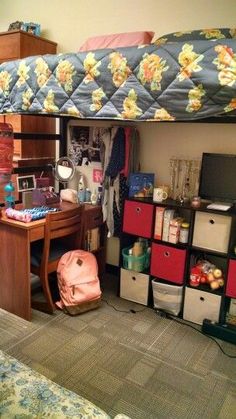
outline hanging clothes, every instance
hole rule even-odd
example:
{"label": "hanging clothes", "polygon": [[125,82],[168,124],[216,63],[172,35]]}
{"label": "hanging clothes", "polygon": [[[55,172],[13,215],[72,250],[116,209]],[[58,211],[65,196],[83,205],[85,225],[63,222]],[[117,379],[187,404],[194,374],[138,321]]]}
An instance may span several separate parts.
{"label": "hanging clothes", "polygon": [[136,128],[128,127],[115,127],[111,129],[104,131],[102,138],[102,157],[101,159],[103,171],[103,179],[104,195],[102,208],[103,210],[103,218],[107,225],[108,229],[108,238],[114,235],[119,236],[121,229],[122,211],[125,199],[128,195],[127,177],[131,171],[138,171],[139,165],[139,134]]}
{"label": "hanging clothes", "polygon": [[125,132],[124,128],[120,127],[119,127],[114,137],[113,141],[111,154],[109,162],[105,172],[105,175],[111,178],[111,181],[116,178],[116,177],[124,167],[125,163]]}

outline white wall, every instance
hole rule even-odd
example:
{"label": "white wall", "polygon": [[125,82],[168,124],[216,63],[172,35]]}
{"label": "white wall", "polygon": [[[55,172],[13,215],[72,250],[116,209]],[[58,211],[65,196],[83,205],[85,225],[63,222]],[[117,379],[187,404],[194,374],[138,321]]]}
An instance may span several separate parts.
{"label": "white wall", "polygon": [[[64,52],[77,51],[79,47],[87,38],[95,35],[142,30],[154,30],[155,38],[173,31],[215,27],[236,27],[236,0],[145,0],[121,0],[117,1],[107,0],[93,0],[87,1],[79,0],[0,0],[0,31],[7,31],[9,24],[17,20],[30,21],[41,24],[43,36],[58,43],[58,52]],[[179,156],[200,157],[203,151],[236,152],[236,131],[234,125],[177,123],[141,123],[139,127],[141,135],[141,158],[143,171],[153,171],[156,175],[158,183],[169,182],[169,158],[173,156]],[[118,249],[117,240],[113,239],[108,248],[107,261],[118,266]]]}

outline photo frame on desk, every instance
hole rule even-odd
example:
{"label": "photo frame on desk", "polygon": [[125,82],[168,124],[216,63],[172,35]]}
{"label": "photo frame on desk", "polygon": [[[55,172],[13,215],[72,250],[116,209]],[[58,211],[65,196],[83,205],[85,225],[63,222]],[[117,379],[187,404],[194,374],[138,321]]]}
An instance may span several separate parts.
{"label": "photo frame on desk", "polygon": [[30,175],[26,176],[18,176],[17,179],[17,186],[18,192],[21,192],[33,190],[36,186],[36,184],[35,175]]}

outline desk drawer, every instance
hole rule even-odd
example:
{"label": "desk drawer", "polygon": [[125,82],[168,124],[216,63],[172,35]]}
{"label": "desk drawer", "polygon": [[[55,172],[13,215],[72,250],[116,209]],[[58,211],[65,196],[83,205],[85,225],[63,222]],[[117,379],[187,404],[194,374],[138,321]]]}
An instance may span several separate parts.
{"label": "desk drawer", "polygon": [[99,227],[103,224],[103,216],[101,207],[92,207],[92,205],[89,209],[85,209],[84,215],[85,217],[85,227],[86,231],[89,230]]}
{"label": "desk drawer", "polygon": [[199,211],[196,213],[194,227],[193,239],[192,243],[194,247],[195,246],[206,249],[218,251],[223,253],[227,253],[228,248],[231,225],[232,219],[230,216],[226,216],[218,214],[206,213]]}
{"label": "desk drawer", "polygon": [[123,224],[123,230],[124,232],[147,238],[150,238],[152,234],[152,230],[153,212],[154,207],[152,204],[148,204],[139,202],[129,201],[125,201],[124,213]]}

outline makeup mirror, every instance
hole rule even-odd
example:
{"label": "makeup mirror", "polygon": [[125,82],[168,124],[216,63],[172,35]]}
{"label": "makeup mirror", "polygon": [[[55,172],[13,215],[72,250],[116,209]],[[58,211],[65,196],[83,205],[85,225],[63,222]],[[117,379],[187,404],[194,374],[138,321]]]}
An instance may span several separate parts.
{"label": "makeup mirror", "polygon": [[66,185],[70,179],[71,180],[73,178],[75,171],[75,167],[73,162],[72,161],[72,160],[65,156],[63,156],[58,159],[55,165],[55,176],[58,181],[62,183],[63,183],[64,187],[66,187]]}

